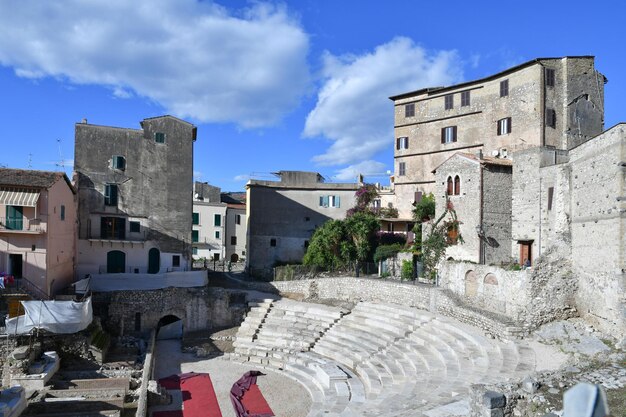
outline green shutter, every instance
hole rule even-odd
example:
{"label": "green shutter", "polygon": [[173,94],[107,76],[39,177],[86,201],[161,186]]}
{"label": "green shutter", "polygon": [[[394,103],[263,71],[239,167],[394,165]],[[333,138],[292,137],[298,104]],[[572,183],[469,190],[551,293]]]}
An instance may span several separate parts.
{"label": "green shutter", "polygon": [[192,224],[195,225],[199,225],[199,213],[192,213]]}
{"label": "green shutter", "polygon": [[335,196],[335,206],[336,208],[340,208],[340,196]]}
{"label": "green shutter", "polygon": [[215,214],[214,217],[214,226],[221,226],[221,215],[219,214]]}
{"label": "green shutter", "polygon": [[6,228],[10,230],[23,230],[23,207],[19,206],[12,206],[8,205],[6,208]]}
{"label": "green shutter", "polygon": [[193,230],[192,233],[192,242],[199,242],[199,231],[195,230]]}

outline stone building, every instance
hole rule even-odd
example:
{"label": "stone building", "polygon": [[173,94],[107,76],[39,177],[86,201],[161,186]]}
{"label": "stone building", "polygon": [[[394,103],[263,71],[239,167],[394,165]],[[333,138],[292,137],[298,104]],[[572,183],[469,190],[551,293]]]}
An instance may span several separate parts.
{"label": "stone building", "polygon": [[[450,157],[435,169],[436,189],[436,213],[443,213],[448,204],[456,211],[460,223],[457,230],[450,232],[459,233],[463,239],[463,244],[456,244],[448,248],[446,256],[453,259],[470,261],[483,264],[502,263],[509,262],[511,258],[511,231],[512,163],[510,159],[495,158],[459,152]],[[456,242],[456,234],[451,239]]]}
{"label": "stone building", "polygon": [[73,282],[75,265],[77,212],[76,191],[65,174],[61,172],[54,172],[16,169],[0,169],[0,228],[0,270],[22,280],[22,286],[38,298],[49,298]]}
{"label": "stone building", "polygon": [[246,251],[246,205],[222,192],[219,187],[212,186],[206,183],[196,182],[194,186],[193,217],[193,229],[192,233],[193,255],[196,259],[203,258],[210,260],[218,261],[226,259],[232,262],[236,262],[245,257]]}
{"label": "stone building", "polygon": [[594,58],[589,56],[557,58],[539,58],[484,78],[446,87],[426,88],[390,97],[394,103],[395,165],[393,185],[401,217],[408,217],[417,192],[435,192],[435,178],[432,171],[456,152],[482,152],[487,156],[507,157],[510,153],[534,147],[549,146],[559,149],[570,149],[603,131],[603,106],[605,77],[594,69]]}
{"label": "stone building", "polygon": [[301,261],[309,241],[317,227],[331,219],[344,219],[348,209],[355,205],[355,193],[362,184],[354,183],[326,183],[318,172],[281,171],[276,174],[281,181],[250,180],[246,186],[247,192],[247,209],[248,229],[246,267],[250,273],[256,276],[271,276],[271,268],[278,263],[297,263]]}
{"label": "stone building", "polygon": [[193,148],[197,130],[194,125],[171,116],[161,116],[142,120],[140,129],[121,128],[88,124],[85,120],[75,126],[75,179],[78,190],[78,276],[93,273],[154,273],[189,269],[191,261],[192,202],[193,168]]}

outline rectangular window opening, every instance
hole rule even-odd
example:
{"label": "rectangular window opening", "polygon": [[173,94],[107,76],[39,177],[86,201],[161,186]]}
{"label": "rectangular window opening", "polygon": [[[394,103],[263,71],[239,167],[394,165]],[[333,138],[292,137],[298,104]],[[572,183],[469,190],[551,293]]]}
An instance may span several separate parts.
{"label": "rectangular window opening", "polygon": [[271,238],[270,241],[270,245],[271,247],[275,247],[277,246],[277,242],[275,238]]}
{"label": "rectangular window opening", "polygon": [[110,206],[117,206],[118,202],[118,188],[117,184],[105,184],[104,196],[105,200],[105,205]]}
{"label": "rectangular window opening", "polygon": [[548,108],[546,111],[546,124],[547,126],[552,128],[556,128],[556,111],[553,109]]}
{"label": "rectangular window opening", "polygon": [[60,207],[60,220],[64,221],[65,219],[65,207],[66,206],[62,205]]}
{"label": "rectangular window opening", "polygon": [[139,233],[140,231],[140,222],[136,221],[130,221],[129,224],[129,231],[132,233]]}
{"label": "rectangular window opening", "polygon": [[172,266],[175,267],[180,267],[180,255],[173,255],[172,258]]}
{"label": "rectangular window opening", "polygon": [[442,128],[441,133],[441,143],[443,144],[447,144],[452,143],[457,141],[457,126],[450,126]]}
{"label": "rectangular window opening", "polygon": [[122,156],[117,156],[117,155],[112,157],[112,168],[115,169],[124,171],[125,169],[125,158]]}
{"label": "rectangular window opening", "polygon": [[415,103],[405,104],[405,117],[414,117],[415,115]]}
{"label": "rectangular window opening", "polygon": [[508,79],[500,82],[500,97],[505,97],[509,95],[509,86]]}
{"label": "rectangular window opening", "polygon": [[470,91],[463,91],[461,94],[461,105],[462,107],[469,106],[470,104]]}
{"label": "rectangular window opening", "polygon": [[192,230],[192,242],[199,242],[199,231],[197,230]]}
{"label": "rectangular window opening", "polygon": [[235,236],[231,236],[231,245],[236,245],[237,243],[237,237]]}
{"label": "rectangular window opening", "polygon": [[398,175],[401,176],[405,176],[406,174],[406,163],[404,162],[400,162],[399,165],[399,170]]}
{"label": "rectangular window opening", "polygon": [[555,86],[555,69],[547,68],[545,70],[545,78],[546,86],[552,87]]}
{"label": "rectangular window opening", "polygon": [[497,136],[509,134],[512,132],[512,121],[511,117],[510,117],[498,120],[497,125]]}
{"label": "rectangular window opening", "polygon": [[166,140],[165,133],[161,132],[160,132],[155,132],[154,137],[156,143],[165,143],[165,138]]}
{"label": "rectangular window opening", "polygon": [[454,105],[453,93],[448,95],[446,95],[444,101],[445,99],[445,110],[448,110],[453,109]]}
{"label": "rectangular window opening", "polygon": [[554,187],[549,187],[548,190],[548,199],[547,210],[550,211],[552,210],[552,206],[554,190]]}
{"label": "rectangular window opening", "polygon": [[196,212],[192,213],[192,224],[195,225],[199,225],[199,213],[194,213]]}

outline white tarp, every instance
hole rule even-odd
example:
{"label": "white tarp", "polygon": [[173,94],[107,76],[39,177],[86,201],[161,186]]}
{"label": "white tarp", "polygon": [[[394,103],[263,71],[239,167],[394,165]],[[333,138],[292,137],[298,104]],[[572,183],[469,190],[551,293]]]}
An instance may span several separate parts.
{"label": "white tarp", "polygon": [[6,334],[25,334],[36,328],[44,329],[50,332],[60,334],[70,334],[78,332],[88,327],[92,320],[93,314],[92,309],[91,296],[86,301],[82,302],[66,301],[21,301],[25,311],[25,315],[6,320]]}
{"label": "white tarp", "polygon": [[75,289],[77,293],[84,293],[88,291],[99,292],[106,292],[124,290],[150,290],[161,289],[171,287],[199,287],[207,285],[208,281],[206,271],[183,271],[160,274],[132,274],[128,273],[110,274],[91,274],[90,278],[83,279],[75,283]]}

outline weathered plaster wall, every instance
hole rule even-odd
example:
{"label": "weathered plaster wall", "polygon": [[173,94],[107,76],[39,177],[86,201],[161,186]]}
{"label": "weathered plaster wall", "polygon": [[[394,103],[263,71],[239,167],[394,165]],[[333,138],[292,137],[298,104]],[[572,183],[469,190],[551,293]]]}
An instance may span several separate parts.
{"label": "weathered plaster wall", "polygon": [[[485,235],[481,238],[485,264],[500,264],[509,262],[511,258],[511,226],[512,204],[511,200],[512,194],[512,171],[510,166],[490,165],[484,165],[482,172],[483,195],[482,200],[482,227]],[[471,229],[466,232],[471,233]]]}

